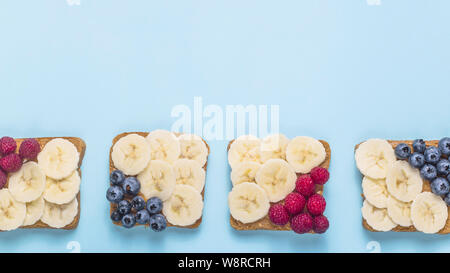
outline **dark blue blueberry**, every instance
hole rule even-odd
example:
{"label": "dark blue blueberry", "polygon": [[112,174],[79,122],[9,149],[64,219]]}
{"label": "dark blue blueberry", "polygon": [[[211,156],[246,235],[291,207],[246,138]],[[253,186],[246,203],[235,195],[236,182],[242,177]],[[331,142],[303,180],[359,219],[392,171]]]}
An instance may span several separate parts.
{"label": "dark blue blueberry", "polygon": [[426,144],[423,139],[417,139],[415,140],[414,140],[413,144],[412,144],[414,152],[421,153],[423,154],[425,152],[426,148]]}
{"label": "dark blue blueberry", "polygon": [[437,147],[431,146],[426,149],[424,154],[426,162],[432,164],[437,164],[438,162],[441,158],[441,153]]}
{"label": "dark blue blueberry", "polygon": [[137,211],[135,216],[137,223],[142,224],[147,224],[149,222],[150,216],[149,212],[145,209],[144,209]]}
{"label": "dark blue blueberry", "polygon": [[437,168],[430,164],[426,164],[421,168],[420,173],[422,177],[423,178],[429,181],[433,181],[437,176]]}
{"label": "dark blue blueberry", "polygon": [[126,228],[130,228],[134,226],[136,224],[136,220],[134,215],[130,214],[125,214],[127,215],[124,215],[121,221],[123,226]]}
{"label": "dark blue blueberry", "polygon": [[122,185],[123,182],[125,178],[125,176],[122,171],[118,170],[116,170],[112,172],[110,176],[110,182],[114,185]]}
{"label": "dark blue blueberry", "polygon": [[133,198],[131,202],[132,208],[136,211],[137,211],[144,209],[146,207],[146,203],[144,199],[140,196],[137,196]]}
{"label": "dark blue blueberry", "polygon": [[112,186],[108,188],[106,195],[107,200],[113,203],[119,203],[122,199],[123,201],[124,193],[121,187],[117,186]]}
{"label": "dark blue blueberry", "polygon": [[444,200],[449,207],[450,205],[450,193],[446,195],[444,199]]}
{"label": "dark blue blueberry", "polygon": [[158,197],[151,197],[147,202],[147,209],[150,213],[151,214],[157,214],[161,212],[162,211],[163,203]]}
{"label": "dark blue blueberry", "polygon": [[425,163],[425,158],[423,154],[415,152],[415,153],[412,154],[409,159],[409,162],[412,167],[419,169],[423,167]]}
{"label": "dark blue blueberry", "polygon": [[166,228],[167,224],[166,219],[162,214],[157,214],[150,216],[149,223],[152,230],[158,232],[162,231]]}
{"label": "dark blue blueberry", "polygon": [[450,138],[448,137],[446,137],[440,140],[438,145],[440,152],[444,155],[449,156],[450,154]]}
{"label": "dark blue blueberry", "polygon": [[437,164],[436,168],[439,175],[444,175],[446,176],[450,174],[450,161],[446,159],[441,159]]}
{"label": "dark blue blueberry", "polygon": [[122,185],[122,187],[125,193],[131,196],[135,196],[139,193],[140,189],[141,186],[139,181],[134,177],[126,177]]}
{"label": "dark blue blueberry", "polygon": [[121,220],[123,216],[118,210],[116,210],[112,212],[111,215],[111,219],[113,222],[117,222]]}
{"label": "dark blue blueberry", "polygon": [[450,185],[448,181],[444,178],[438,177],[431,183],[431,189],[434,194],[443,196],[448,194],[450,190]]}
{"label": "dark blue blueberry", "polygon": [[395,149],[395,153],[398,159],[405,159],[409,158],[411,154],[411,150],[410,146],[404,143],[402,143],[398,145],[397,146]]}
{"label": "dark blue blueberry", "polygon": [[131,212],[131,206],[130,202],[126,200],[123,200],[119,202],[118,207],[118,211],[123,215],[125,215]]}

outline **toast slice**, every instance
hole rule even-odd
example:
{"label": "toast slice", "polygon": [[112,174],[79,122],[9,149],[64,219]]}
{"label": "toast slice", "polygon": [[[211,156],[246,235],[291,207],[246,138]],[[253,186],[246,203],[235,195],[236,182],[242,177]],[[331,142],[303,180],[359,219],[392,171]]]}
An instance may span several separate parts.
{"label": "toast slice", "polygon": [[[81,176],[81,167],[83,159],[85,154],[86,146],[85,142],[81,138],[71,137],[44,137],[40,138],[35,138],[40,145],[41,151],[45,145],[50,141],[57,138],[62,138],[67,140],[74,144],[77,150],[80,154],[79,164],[77,170]],[[72,230],[77,228],[80,218],[81,207],[80,196],[80,191],[77,195],[78,205],[78,212],[73,221],[69,224],[62,228],[55,228],[48,225],[39,220],[39,221],[34,224],[29,226],[19,227],[19,229],[32,229],[36,228],[45,229],[59,229]],[[18,149],[20,145],[26,138],[18,138],[20,139],[15,139]],[[5,186],[6,189],[8,186],[9,178],[12,174],[8,174],[8,180]],[[33,160],[36,162],[38,160]]]}
{"label": "toast slice", "polygon": [[[420,232],[415,229],[414,226],[407,227],[403,227],[398,225],[393,229],[390,231],[399,232]],[[410,145],[412,148],[412,145],[413,141],[411,140],[400,141],[392,140],[388,140],[388,141],[392,146],[395,149],[399,144],[404,143]],[[437,233],[435,234],[449,234],[450,232],[450,217],[448,218],[445,227]],[[372,232],[381,232],[376,230],[375,230],[368,224],[364,218],[362,218],[362,224],[364,228]],[[422,192],[431,192],[430,182],[426,180],[424,180]],[[432,140],[430,141],[425,141],[426,145],[429,146],[437,146],[439,141],[437,140]],[[361,143],[355,146],[355,152],[358,147]],[[364,201],[366,199],[365,198],[363,194],[361,194],[361,195]],[[448,205],[449,214],[450,216],[450,208]]]}
{"label": "toast slice", "polygon": [[[141,136],[145,137],[150,133],[148,132],[126,132],[118,135],[113,139],[112,144],[110,149],[109,162],[109,170],[111,174],[116,169],[114,165],[112,159],[112,155],[111,157],[113,147],[118,140],[123,137],[130,134],[137,134]],[[199,227],[202,221],[202,217],[200,217],[195,223],[189,226],[184,226],[172,225],[171,223],[167,222],[167,227],[176,227],[183,228],[194,229]],[[110,203],[110,214],[115,210],[117,209],[117,204]],[[204,143],[205,143],[208,150],[208,154],[209,156],[210,149],[209,145],[207,143],[204,139],[202,139]],[[206,182],[205,185],[201,194],[204,202],[204,195],[206,186]],[[208,161],[208,159],[203,167],[206,173]],[[113,222],[113,224],[120,226],[122,226],[121,222]],[[133,198],[131,198],[127,197],[123,198],[129,201]],[[177,136],[182,135],[179,133],[173,133]],[[141,196],[145,199],[143,195],[141,193],[137,194]],[[142,225],[137,223],[134,225],[137,226]],[[149,224],[145,224],[145,226],[149,227]]]}
{"label": "toast slice", "polygon": [[[289,223],[283,226],[276,225],[271,222],[268,215],[261,219],[255,222],[251,223],[245,224],[233,218],[230,213],[230,223],[233,228],[237,230],[271,230],[284,231],[288,231],[292,230]],[[320,167],[328,169],[330,164],[331,156],[331,151],[329,143],[323,140],[320,140],[324,147],[326,152],[326,157],[324,161],[320,166]],[[323,185],[316,185],[315,191],[319,194],[323,195]],[[234,140],[233,140],[228,143],[227,151],[229,151],[230,147]],[[270,203],[271,205],[279,203],[284,203],[284,199],[276,203]],[[301,173],[297,173],[297,177],[301,175]],[[314,233],[314,231],[310,231],[310,233]]]}

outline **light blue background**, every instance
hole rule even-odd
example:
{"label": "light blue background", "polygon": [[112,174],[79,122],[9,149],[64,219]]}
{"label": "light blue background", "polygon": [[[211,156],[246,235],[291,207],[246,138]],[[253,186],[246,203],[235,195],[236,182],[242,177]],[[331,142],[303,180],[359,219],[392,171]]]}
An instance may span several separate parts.
{"label": "light blue background", "polygon": [[[87,142],[87,150],[83,166],[81,222],[75,231],[22,230],[0,233],[0,252],[70,252],[66,248],[68,241],[79,241],[82,252],[368,252],[366,246],[369,241],[379,241],[382,252],[450,252],[450,236],[426,235],[418,233],[369,233],[361,227],[360,177],[353,160],[353,145],[367,138],[412,139],[418,137],[434,139],[449,135],[450,67],[450,1],[381,0],[380,6],[369,6],[365,0],[327,1],[203,0],[173,1],[80,0],[81,5],[70,6],[64,0],[10,1],[0,3],[0,134],[16,137],[59,136],[79,136]],[[193,107],[194,96],[202,96],[204,104],[233,105],[239,104],[280,105],[280,130],[288,136],[307,135],[328,140],[332,147],[331,181],[326,185],[325,195],[328,203],[326,213],[332,225],[326,235],[297,235],[292,232],[235,232],[228,223],[227,193],[230,189],[229,170],[226,160],[226,141],[210,141],[211,151],[208,169],[203,223],[198,230],[173,229],[158,234],[142,228],[127,230],[111,225],[105,194],[108,183],[108,153],[112,138],[123,131],[147,131],[159,128],[169,129],[174,120],[170,115],[173,106],[183,104]]]}

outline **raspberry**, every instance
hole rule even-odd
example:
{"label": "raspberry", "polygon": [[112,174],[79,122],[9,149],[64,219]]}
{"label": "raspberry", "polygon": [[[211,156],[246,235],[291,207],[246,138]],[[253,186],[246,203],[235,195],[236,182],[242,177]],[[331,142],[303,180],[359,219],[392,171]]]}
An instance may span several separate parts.
{"label": "raspberry", "polygon": [[19,171],[22,165],[22,160],[19,155],[14,153],[15,154],[10,154],[0,159],[0,168],[4,171],[8,173],[14,172]]}
{"label": "raspberry", "polygon": [[8,155],[16,151],[17,145],[14,139],[10,137],[2,137],[0,140],[0,154],[4,155]]}
{"label": "raspberry", "polygon": [[311,170],[310,175],[313,180],[315,184],[323,185],[328,181],[329,177],[329,173],[327,169],[319,167],[316,167]]}
{"label": "raspberry", "polygon": [[38,154],[41,150],[40,146],[36,139],[25,139],[20,146],[19,150],[19,154],[23,159],[27,159],[32,160],[36,159]]}
{"label": "raspberry", "polygon": [[296,182],[296,191],[306,197],[311,196],[315,191],[315,185],[312,179],[309,175],[303,175],[299,177],[298,178]]}
{"label": "raspberry", "polygon": [[5,185],[7,181],[7,177],[5,173],[4,172],[0,170],[0,189],[2,189]]}
{"label": "raspberry", "polygon": [[295,215],[303,211],[305,206],[306,202],[305,198],[300,194],[295,192],[291,192],[293,193],[288,194],[285,199],[284,206],[288,213],[292,215]]}
{"label": "raspberry", "polygon": [[309,232],[313,227],[313,219],[309,214],[305,213],[301,213],[301,214],[294,216],[291,220],[291,227],[294,232],[301,234]]}
{"label": "raspberry", "polygon": [[287,211],[283,205],[279,204],[275,204],[271,206],[269,210],[269,217],[272,223],[276,224],[277,225],[284,225],[288,223],[289,221],[289,215]]}
{"label": "raspberry", "polygon": [[322,195],[318,194],[314,194],[308,199],[307,204],[307,210],[313,215],[321,215],[324,211],[326,206],[326,202]]}
{"label": "raspberry", "polygon": [[318,215],[320,216],[316,216],[313,220],[313,228],[314,232],[320,234],[326,232],[329,226],[329,223],[328,218],[322,215]]}

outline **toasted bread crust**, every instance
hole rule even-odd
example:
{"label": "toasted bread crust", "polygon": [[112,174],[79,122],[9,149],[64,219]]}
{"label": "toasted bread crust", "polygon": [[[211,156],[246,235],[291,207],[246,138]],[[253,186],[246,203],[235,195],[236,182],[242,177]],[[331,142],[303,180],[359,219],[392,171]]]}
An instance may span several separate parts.
{"label": "toasted bread crust", "polygon": [[[78,167],[78,171],[81,178],[81,171],[80,167],[81,167],[85,152],[86,148],[86,144],[81,138],[71,137],[44,137],[40,138],[35,138],[40,145],[41,151],[47,143],[52,140],[58,138],[62,138],[67,140],[74,144],[80,154],[80,157]],[[77,228],[79,222],[81,209],[80,192],[77,194],[78,206],[78,212],[73,221],[69,224],[62,228],[55,228],[48,225],[44,223],[40,220],[34,224],[29,226],[23,226],[18,228],[23,229],[32,229],[36,228],[45,229],[60,229],[71,230]],[[17,152],[20,146],[20,145],[26,138],[15,139],[17,146]],[[7,183],[4,188],[8,187],[8,181]],[[11,175],[12,174],[8,174],[8,180]],[[38,161],[34,160],[36,162]]]}
{"label": "toasted bread crust", "polygon": [[[261,219],[255,222],[251,223],[245,224],[233,218],[230,213],[230,223],[233,228],[237,230],[269,230],[288,231],[292,230],[290,223],[283,226],[273,224],[270,220],[268,215]],[[321,167],[328,169],[330,164],[331,156],[331,151],[329,143],[323,140],[320,140],[324,147],[326,152],[326,157],[324,161],[320,166]],[[316,185],[316,190],[315,188],[316,193],[323,194],[323,185]],[[233,140],[228,143],[227,151],[229,151],[230,147],[234,140]],[[275,203],[271,203],[271,205],[280,203],[284,203],[284,199],[280,201]],[[303,175],[301,173],[297,173],[297,176]],[[310,233],[314,233],[312,230]]]}
{"label": "toasted bread crust", "polygon": [[[137,134],[141,136],[145,137],[150,133],[148,132],[126,132],[118,135],[113,139],[112,144],[110,149],[109,160],[109,168],[110,174],[116,169],[114,166],[112,159],[112,150],[116,142],[121,138],[127,135],[132,134]],[[194,229],[199,227],[202,221],[202,217],[200,217],[194,224],[187,226],[182,226],[174,225],[168,222],[167,221],[167,226],[170,227],[176,227],[183,228]],[[111,203],[110,206],[110,214],[117,208],[116,204]],[[210,148],[207,142],[203,139],[202,139],[206,146],[208,150],[208,156],[210,152]],[[205,171],[205,172],[207,176],[207,171],[206,173],[208,161],[208,159],[203,167]],[[202,198],[204,202],[204,195],[206,186],[206,182],[202,192]],[[113,222],[113,224],[120,226],[122,226],[121,222]],[[131,200],[132,198],[127,197],[126,200]],[[173,133],[178,136],[181,134],[179,133]],[[135,227],[136,226],[142,225],[137,223],[136,223]],[[144,197],[141,193],[137,195],[139,195],[143,197],[144,199]],[[143,226],[145,226],[149,227],[149,223]],[[206,175],[205,178],[206,180]]]}
{"label": "toasted bread crust", "polygon": [[[412,224],[410,227],[406,227],[400,226],[399,225],[394,228],[390,231],[399,232],[421,232],[417,230],[416,230]],[[394,140],[388,140],[388,141],[392,146],[395,149],[399,144],[404,143],[410,145],[412,149],[412,145],[413,141],[411,140],[398,141]],[[450,218],[448,218],[446,224],[443,229],[442,229],[436,234],[441,234],[441,235],[450,233]],[[364,218],[362,218],[362,224],[364,228],[372,232],[381,232],[374,229],[368,224]],[[426,180],[424,180],[422,192],[431,192],[430,182]],[[426,145],[429,146],[437,146],[439,142],[438,140],[433,140],[431,141],[425,141]],[[355,152],[358,147],[361,143],[355,146]],[[363,194],[361,194],[364,202],[365,198]],[[450,216],[450,209],[448,205],[449,214]]]}

